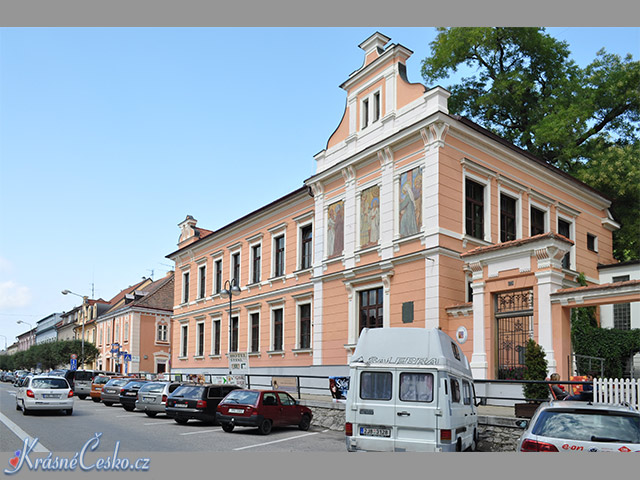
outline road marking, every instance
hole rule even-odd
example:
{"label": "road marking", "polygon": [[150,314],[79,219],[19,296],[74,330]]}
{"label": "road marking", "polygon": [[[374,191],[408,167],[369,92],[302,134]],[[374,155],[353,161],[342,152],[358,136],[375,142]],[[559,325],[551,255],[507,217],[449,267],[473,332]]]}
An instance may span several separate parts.
{"label": "road marking", "polygon": [[[29,435],[16,424],[9,419],[4,414],[0,413],[0,421],[6,426],[17,436],[24,442],[25,438],[29,438],[30,444],[34,438]],[[34,452],[38,452],[49,453],[50,451],[46,448],[38,441],[38,442],[33,449]]]}
{"label": "road marking", "polygon": [[142,424],[146,426],[151,425],[172,425],[166,421],[165,422],[161,422],[147,423]]}
{"label": "road marking", "polygon": [[314,433],[309,433],[292,437],[290,437],[282,439],[264,443],[235,448],[234,451],[236,451],[257,447],[264,446],[268,445],[282,442],[296,439],[305,437],[307,436],[316,435],[321,432],[312,432]]}
{"label": "road marking", "polygon": [[9,392],[7,391],[8,394],[14,396],[16,396],[16,393],[14,392]]}
{"label": "road marking", "polygon": [[115,417],[117,418],[129,418],[133,417],[129,414],[130,415],[121,415]]}
{"label": "road marking", "polygon": [[184,436],[185,435],[190,435],[203,433],[218,432],[222,432],[222,430],[221,429],[217,429],[215,430],[205,430],[193,432],[181,433],[180,435]]}

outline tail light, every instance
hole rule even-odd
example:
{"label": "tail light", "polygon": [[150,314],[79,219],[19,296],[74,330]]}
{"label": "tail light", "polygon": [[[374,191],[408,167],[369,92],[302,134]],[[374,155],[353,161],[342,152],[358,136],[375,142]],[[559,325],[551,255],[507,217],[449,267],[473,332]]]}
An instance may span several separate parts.
{"label": "tail light", "polygon": [[35,398],[34,392],[31,390],[29,388],[26,392],[27,397],[34,398]]}
{"label": "tail light", "polygon": [[198,400],[196,406],[196,408],[202,408],[202,409],[206,408],[207,404],[208,403],[204,400]]}
{"label": "tail light", "polygon": [[68,398],[74,397],[73,396],[74,394],[72,390],[70,390],[68,394]]}
{"label": "tail light", "polygon": [[125,388],[121,388],[120,391],[121,394],[124,393]]}
{"label": "tail light", "polygon": [[345,424],[345,435],[348,436],[352,436],[353,434],[353,427],[352,423],[348,422],[346,423]]}
{"label": "tail light", "polygon": [[167,397],[168,399],[167,395],[163,395],[162,398],[162,402],[165,403],[167,402]]}
{"label": "tail light", "polygon": [[451,430],[447,429],[442,429],[440,435],[440,441],[443,442],[451,442],[452,437],[451,432]]}
{"label": "tail light", "polygon": [[558,449],[552,444],[526,439],[523,443],[521,447],[520,451],[525,452],[558,452]]}

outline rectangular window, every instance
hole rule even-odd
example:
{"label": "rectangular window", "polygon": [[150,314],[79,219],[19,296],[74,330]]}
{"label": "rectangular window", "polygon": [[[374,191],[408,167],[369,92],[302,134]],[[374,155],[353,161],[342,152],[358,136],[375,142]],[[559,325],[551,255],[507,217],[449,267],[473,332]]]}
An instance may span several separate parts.
{"label": "rectangular window", "polygon": [[501,194],[500,197],[500,216],[501,238],[501,242],[508,242],[516,239],[516,211],[517,201],[513,198],[507,195]]}
{"label": "rectangular window", "polygon": [[124,342],[128,342],[129,338],[129,323],[127,322],[125,322],[124,327]]}
{"label": "rectangular window", "polygon": [[302,227],[300,231],[301,235],[301,256],[300,269],[309,269],[312,265],[312,225],[307,225]]}
{"label": "rectangular window", "polygon": [[309,304],[299,305],[299,349],[309,349],[311,346],[311,305]]}
{"label": "rectangular window", "polygon": [[252,283],[259,283],[261,278],[261,245],[259,244],[251,247],[252,262]]}
{"label": "rectangular window", "polygon": [[275,351],[283,351],[283,309],[276,309],[272,311],[273,325],[273,344],[272,349]]}
{"label": "rectangular window", "polygon": [[258,312],[250,314],[251,338],[251,352],[259,352],[259,344],[260,336],[259,338],[260,322],[260,316]]}
{"label": "rectangular window", "polygon": [[221,339],[220,330],[220,320],[214,320],[212,323],[212,331],[213,329],[212,338],[212,355],[220,355],[220,337]]}
{"label": "rectangular window", "polygon": [[[631,303],[626,303],[624,304],[613,304],[613,314],[614,328],[619,329],[626,330],[630,330],[631,326]],[[612,279],[613,283],[629,281],[630,277],[628,274],[623,276],[613,277]]]}
{"label": "rectangular window", "polygon": [[165,324],[158,324],[157,329],[157,341],[166,342],[167,340],[167,325]]}
{"label": "rectangular window", "polygon": [[466,405],[471,405],[472,399],[472,393],[470,383],[467,381],[463,380],[462,385],[463,383],[463,404]]}
{"label": "rectangular window", "polygon": [[459,403],[461,402],[461,398],[460,385],[458,380],[454,378],[451,378],[451,399],[453,403]]}
{"label": "rectangular window", "polygon": [[433,374],[429,373],[401,373],[400,378],[400,400],[410,402],[433,402]]}
{"label": "rectangular window", "polygon": [[545,212],[535,207],[531,207],[530,212],[530,235],[533,236],[539,235],[545,233]]}
{"label": "rectangular window", "polygon": [[206,265],[204,265],[199,267],[198,271],[199,275],[199,293],[198,298],[205,298],[206,296]]}
{"label": "rectangular window", "polygon": [[240,285],[240,252],[233,254],[232,259],[233,275],[233,279],[235,279],[238,286]]}
{"label": "rectangular window", "polygon": [[[563,236],[567,238],[567,239],[571,239],[571,223],[565,220],[558,218],[558,234]],[[571,269],[570,256],[570,251],[563,257],[562,264],[563,269]]]}
{"label": "rectangular window", "polygon": [[197,323],[197,337],[196,352],[196,356],[200,356],[200,357],[204,355],[205,332],[204,326],[204,322]]}
{"label": "rectangular window", "polygon": [[362,372],[360,376],[360,398],[366,400],[390,400],[392,397],[392,374],[389,372]]}
{"label": "rectangular window", "polygon": [[588,250],[593,252],[597,252],[597,237],[594,235],[588,233],[587,236],[587,246]]}
{"label": "rectangular window", "polygon": [[222,288],[222,260],[217,260],[215,263],[215,294],[219,294]]}
{"label": "rectangular window", "polygon": [[465,184],[466,206],[466,234],[479,239],[484,239],[484,186],[467,178]]}
{"label": "rectangular window", "polygon": [[380,94],[381,93],[377,92],[373,95],[373,122],[375,122],[379,120],[381,111],[380,106]]}
{"label": "rectangular window", "polygon": [[362,129],[363,129],[367,127],[369,122],[369,101],[370,100],[366,99],[362,101]]}
{"label": "rectangular window", "polygon": [[184,274],[183,272],[183,294],[182,303],[187,303],[189,300],[189,272],[185,272]]}
{"label": "rectangular window", "polygon": [[275,259],[274,272],[274,276],[277,277],[282,276],[284,273],[285,242],[284,235],[280,235],[274,239],[274,251]]}
{"label": "rectangular window", "polygon": [[231,322],[230,331],[231,329],[230,350],[232,352],[238,352],[239,330],[239,321],[238,317],[232,317]]}
{"label": "rectangular window", "polygon": [[183,325],[181,328],[181,345],[180,356],[182,357],[186,357],[188,353],[188,325]]}
{"label": "rectangular window", "polygon": [[359,292],[360,306],[360,316],[359,333],[364,328],[379,328],[383,327],[383,287],[373,289]]}

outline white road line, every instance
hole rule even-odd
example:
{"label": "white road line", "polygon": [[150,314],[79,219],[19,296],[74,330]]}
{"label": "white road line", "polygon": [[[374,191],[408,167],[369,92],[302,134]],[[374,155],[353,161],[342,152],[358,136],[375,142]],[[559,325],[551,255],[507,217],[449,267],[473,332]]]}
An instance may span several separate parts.
{"label": "white road line", "polygon": [[166,421],[165,422],[161,422],[147,423],[142,424],[146,426],[151,425],[172,425],[172,426],[174,425]]}
{"label": "white road line", "polygon": [[130,415],[121,415],[115,417],[117,418],[130,418],[133,416],[129,414]]}
{"label": "white road line", "polygon": [[16,396],[16,393],[14,392],[7,392],[9,395]]}
{"label": "white road line", "polygon": [[191,435],[203,433],[218,432],[222,432],[221,428],[216,430],[204,430],[192,432],[183,433],[179,434],[183,436],[186,435]]}
{"label": "white road line", "polygon": [[[17,436],[18,436],[23,443],[25,438],[28,438],[30,445],[34,438],[29,435],[16,424],[9,419],[4,414],[0,413],[0,421],[5,425]],[[34,452],[41,452],[46,453],[51,452],[46,448],[38,441],[38,442],[33,449]]]}
{"label": "white road line", "polygon": [[292,437],[290,437],[282,439],[264,443],[235,448],[234,451],[237,451],[251,448],[263,446],[282,442],[296,439],[305,437],[307,436],[316,435],[321,432],[312,432],[314,433],[309,433]]}

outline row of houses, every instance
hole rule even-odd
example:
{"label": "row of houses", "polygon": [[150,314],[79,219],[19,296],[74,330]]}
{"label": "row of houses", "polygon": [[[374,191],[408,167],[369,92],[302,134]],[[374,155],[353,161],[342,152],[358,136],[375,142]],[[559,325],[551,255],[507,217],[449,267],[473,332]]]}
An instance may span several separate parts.
{"label": "row of houses", "polygon": [[[448,91],[408,81],[405,63],[413,52],[377,32],[359,45],[364,53],[363,64],[339,86],[346,91],[346,108],[325,148],[315,155],[316,174],[300,181],[300,188],[218,229],[204,229],[191,214],[181,222],[177,248],[166,256],[175,263],[175,272],[156,282],[145,281],[108,302],[92,300],[78,311],[64,314],[57,324],[59,339],[67,321],[77,336],[78,324],[84,324],[86,338],[101,349],[96,367],[112,370],[118,363],[111,353],[114,343],[132,353],[131,371],[227,374],[230,353],[245,353],[251,373],[314,375],[344,375],[362,328],[440,328],[454,338],[470,360],[475,378],[505,378],[524,364],[524,344],[532,337],[544,348],[550,369],[566,377],[571,373],[570,310],[579,306],[596,306],[603,327],[640,328],[640,263],[616,263],[612,253],[612,234],[619,226],[609,213],[610,200],[590,187],[465,118],[448,113]],[[170,303],[165,308],[153,302],[154,296]],[[582,273],[589,286],[581,287],[577,279]],[[640,375],[640,360],[634,367]]]}

